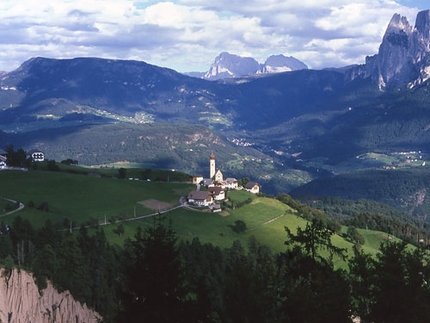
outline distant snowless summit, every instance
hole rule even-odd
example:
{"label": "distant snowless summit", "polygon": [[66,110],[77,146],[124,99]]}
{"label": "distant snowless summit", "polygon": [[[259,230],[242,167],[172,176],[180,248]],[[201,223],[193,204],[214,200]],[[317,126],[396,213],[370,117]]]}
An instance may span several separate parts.
{"label": "distant snowless summit", "polygon": [[215,80],[229,78],[245,77],[260,74],[264,74],[285,72],[297,70],[308,69],[307,65],[292,56],[288,57],[281,54],[279,55],[273,55],[268,58],[267,59],[264,64],[260,64],[258,61],[251,57],[243,57],[225,52],[221,52],[215,59],[209,70],[203,73],[193,72],[195,73],[186,73],[187,75],[211,80]]}

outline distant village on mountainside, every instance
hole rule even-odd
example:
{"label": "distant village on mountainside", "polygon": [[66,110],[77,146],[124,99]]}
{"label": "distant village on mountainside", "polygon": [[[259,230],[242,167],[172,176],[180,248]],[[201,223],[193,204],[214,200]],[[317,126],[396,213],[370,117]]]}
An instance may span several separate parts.
{"label": "distant village on mountainside", "polygon": [[[221,207],[219,203],[226,200],[226,190],[234,190],[243,189],[254,194],[260,193],[260,186],[258,183],[251,181],[247,181],[241,185],[239,185],[239,181],[235,178],[229,177],[224,180],[222,171],[216,168],[216,162],[214,154],[212,153],[209,159],[209,177],[205,178],[201,175],[192,176],[192,182],[197,185],[197,189],[189,193],[187,197],[187,202],[193,205],[205,207],[209,207],[213,212],[217,212],[221,211]],[[200,189],[203,185],[207,190]]]}

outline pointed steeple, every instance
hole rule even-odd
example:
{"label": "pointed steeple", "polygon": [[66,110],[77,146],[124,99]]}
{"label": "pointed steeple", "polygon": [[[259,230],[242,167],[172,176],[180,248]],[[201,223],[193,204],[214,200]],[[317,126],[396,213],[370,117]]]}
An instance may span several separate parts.
{"label": "pointed steeple", "polygon": [[209,168],[210,166],[210,177],[208,177],[212,179],[214,176],[216,171],[215,162],[215,157],[212,151],[210,158],[210,163]]}

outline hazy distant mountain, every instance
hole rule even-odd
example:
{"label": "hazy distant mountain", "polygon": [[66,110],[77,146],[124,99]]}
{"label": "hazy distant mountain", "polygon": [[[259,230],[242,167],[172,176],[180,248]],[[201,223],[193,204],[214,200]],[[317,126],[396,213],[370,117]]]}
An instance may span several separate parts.
{"label": "hazy distant mountain", "polygon": [[242,57],[225,52],[223,52],[218,56],[216,57],[214,62],[211,66],[209,70],[205,73],[204,78],[209,79],[217,79],[239,77],[248,76],[257,74],[260,70],[260,65],[254,58],[248,57]]}
{"label": "hazy distant mountain", "polygon": [[279,55],[273,55],[269,57],[263,65],[261,69],[261,73],[275,73],[291,71],[306,69],[308,68],[306,64],[295,58],[291,56],[287,57],[281,54]]}
{"label": "hazy distant mountain", "polygon": [[[203,78],[212,80],[230,78],[245,77],[260,74],[284,72],[305,69],[307,69],[307,65],[293,57],[287,57],[283,55],[273,55],[268,58],[264,64],[260,64],[253,57],[243,57],[225,52],[224,52],[217,56],[214,62],[206,73],[203,74]],[[186,75],[192,76],[190,73]],[[193,75],[197,76],[198,74]]]}

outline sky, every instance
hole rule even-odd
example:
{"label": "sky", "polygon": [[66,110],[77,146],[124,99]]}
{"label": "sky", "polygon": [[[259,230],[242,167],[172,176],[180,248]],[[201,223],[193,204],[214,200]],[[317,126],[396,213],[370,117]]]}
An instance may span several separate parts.
{"label": "sky", "polygon": [[175,0],[169,1],[133,0],[0,0],[0,71],[11,71],[17,68],[25,61],[33,57],[44,57],[60,59],[79,57],[95,57],[144,61],[151,64],[174,69],[179,72],[207,71],[217,55],[224,52],[246,57],[251,56],[262,64],[271,55],[281,54],[295,57],[314,69],[329,67],[340,67],[352,64],[363,64],[366,56],[376,54],[387,26],[393,15],[397,13],[408,18],[409,24],[414,25],[417,11],[430,9],[429,0],[298,0]]}

